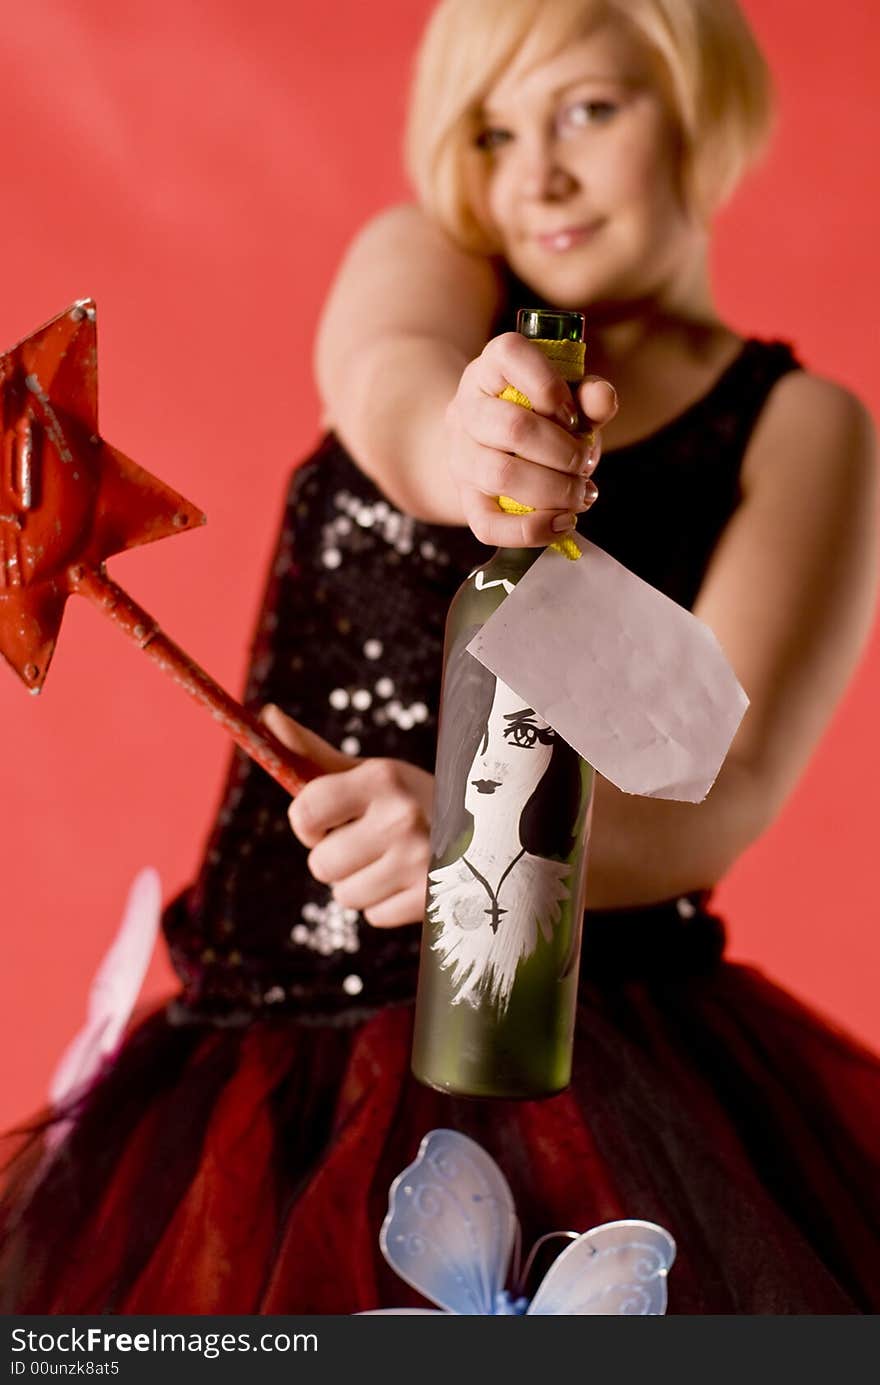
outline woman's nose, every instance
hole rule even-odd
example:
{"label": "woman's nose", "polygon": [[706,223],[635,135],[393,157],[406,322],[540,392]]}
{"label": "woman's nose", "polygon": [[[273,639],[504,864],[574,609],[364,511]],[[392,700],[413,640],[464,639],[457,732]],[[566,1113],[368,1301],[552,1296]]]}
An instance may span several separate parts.
{"label": "woman's nose", "polygon": [[547,141],[524,150],[521,175],[523,195],[534,200],[555,199],[570,193],[577,181],[561,159],[554,143]]}

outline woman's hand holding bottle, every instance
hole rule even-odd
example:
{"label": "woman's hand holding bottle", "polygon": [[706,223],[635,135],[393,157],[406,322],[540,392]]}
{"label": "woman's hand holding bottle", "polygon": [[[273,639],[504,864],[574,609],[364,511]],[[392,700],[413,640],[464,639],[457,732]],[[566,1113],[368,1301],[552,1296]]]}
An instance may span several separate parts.
{"label": "woman's hand holding bottle", "polygon": [[[536,547],[549,544],[574,527],[577,515],[588,509],[599,493],[591,477],[601,454],[600,429],[617,414],[617,402],[614,387],[598,377],[585,376],[575,396],[540,349],[517,332],[508,332],[491,339],[480,355],[467,366],[446,413],[450,471],[459,491],[466,521],[480,542],[501,547]],[[506,514],[498,505],[499,494],[534,508],[531,514]],[[499,396],[511,384],[533,404],[531,411]]]}

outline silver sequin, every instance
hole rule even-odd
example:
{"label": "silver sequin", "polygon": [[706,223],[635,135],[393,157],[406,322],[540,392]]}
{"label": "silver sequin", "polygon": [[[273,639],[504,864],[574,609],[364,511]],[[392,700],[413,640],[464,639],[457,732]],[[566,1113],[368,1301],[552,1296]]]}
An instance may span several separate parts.
{"label": "silver sequin", "polygon": [[358,924],[358,910],[343,907],[328,893],[327,903],[323,906],[311,900],[301,907],[301,916],[312,927],[307,927],[303,924],[295,924],[291,931],[291,940],[323,955],[329,955],[333,952],[353,953],[359,951]]}

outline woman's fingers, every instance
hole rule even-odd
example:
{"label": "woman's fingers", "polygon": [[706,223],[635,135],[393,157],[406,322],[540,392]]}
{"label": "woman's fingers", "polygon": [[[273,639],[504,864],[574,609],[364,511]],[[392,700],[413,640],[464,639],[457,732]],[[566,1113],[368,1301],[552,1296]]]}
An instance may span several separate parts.
{"label": "woman's fingers", "polygon": [[608,381],[596,376],[585,376],[578,388],[578,396],[581,408],[585,416],[595,428],[600,428],[608,424],[617,414],[619,405],[616,391]]}
{"label": "woman's fingers", "polygon": [[[568,533],[575,527],[577,516],[575,511],[534,510],[524,514],[507,514],[499,507],[497,499],[472,488],[462,488],[461,495],[466,521],[477,538],[484,544],[502,547],[535,547],[548,545]],[[584,486],[592,486],[592,494],[578,510],[587,509],[599,493],[593,482],[586,480]]]}
{"label": "woman's fingers", "polygon": [[332,773],[347,769],[357,764],[357,759],[342,752],[321,737],[281,711],[276,705],[269,703],[260,710],[259,718],[284,746],[310,760],[325,773]]}
{"label": "woman's fingers", "polygon": [[361,817],[366,811],[370,803],[374,761],[365,760],[349,770],[326,774],[308,783],[291,804],[288,813],[290,825],[298,839],[307,847],[314,848],[328,832]]}
{"label": "woman's fingers", "polygon": [[569,474],[487,447],[475,445],[473,451],[473,463],[469,470],[473,488],[494,497],[501,495],[513,497],[521,503],[542,510],[583,512],[591,504],[596,492],[595,485],[583,474]]}
{"label": "woman's fingers", "polygon": [[[427,843],[428,821],[423,808],[413,793],[398,783],[390,783],[383,793],[375,784],[380,775],[359,775],[355,791],[365,805],[362,815],[328,831],[311,851],[308,861],[310,871],[319,881],[333,885],[367,867],[384,856],[391,846]],[[353,795],[347,802],[343,811],[348,811],[357,798]],[[366,780],[366,797],[362,796]]]}
{"label": "woman's fingers", "polygon": [[376,927],[396,927],[411,923],[422,921],[425,909],[426,887],[412,886],[369,908],[364,911],[367,922]]}
{"label": "woman's fingers", "polygon": [[344,907],[357,909],[365,913],[380,906],[403,891],[420,890],[424,904],[430,855],[427,839],[420,842],[414,839],[393,844],[382,856],[363,869],[333,884],[333,897]]}
{"label": "woman's fingers", "polygon": [[576,476],[584,473],[589,461],[589,444],[551,420],[508,400],[479,397],[463,405],[463,419],[469,437],[476,443],[565,474]]}
{"label": "woman's fingers", "polygon": [[570,389],[540,349],[517,332],[507,332],[493,338],[481,354],[466,370],[473,371],[473,380],[484,395],[494,397],[499,395],[511,384],[528,398],[533,410],[550,418],[556,418],[564,428],[575,427],[576,421]]}
{"label": "woman's fingers", "polygon": [[372,827],[363,817],[330,830],[310,852],[307,863],[310,873],[319,882],[331,885],[369,866],[382,852]]}

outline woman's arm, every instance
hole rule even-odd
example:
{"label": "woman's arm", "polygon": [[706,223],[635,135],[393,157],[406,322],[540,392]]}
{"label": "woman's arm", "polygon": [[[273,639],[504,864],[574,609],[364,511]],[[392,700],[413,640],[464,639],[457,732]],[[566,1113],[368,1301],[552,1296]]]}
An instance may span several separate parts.
{"label": "woman's arm", "polygon": [[331,289],[318,330],[314,368],[328,426],[333,427],[360,466],[402,510],[418,518],[443,523],[465,523],[459,494],[447,471],[445,415],[466,365],[484,349],[502,297],[497,275],[488,259],[464,253],[416,206],[393,207],[367,224],[350,247]]}
{"label": "woman's arm", "polygon": [[[589,477],[600,457],[600,431],[617,410],[615,391],[605,382],[589,376],[579,389],[579,405],[591,431],[582,438],[570,431],[581,423],[569,389],[536,346],[511,332],[488,339],[501,301],[500,286],[489,260],[462,252],[416,207],[397,207],[371,222],[354,242],[333,286],[319,330],[316,359],[317,379],[325,403],[325,422],[337,431],[358,465],[404,512],[435,523],[467,524],[487,544],[539,546],[553,541],[593,502],[598,491]],[[505,515],[496,504],[498,494],[512,495],[533,509],[526,515]],[[528,411],[498,397],[509,383],[526,393],[534,408]]]}
{"label": "woman's arm", "polygon": [[783,377],[767,401],[742,466],[743,498],[717,545],[693,611],[714,630],[751,702],[714,788],[701,805],[633,798],[601,780],[597,790],[586,905],[596,908],[651,901],[715,883],[743,851],[770,825],[794,788],[853,673],[869,636],[877,589],[877,488],[874,435],[869,415],[856,398],[830,382],[799,372]]}

